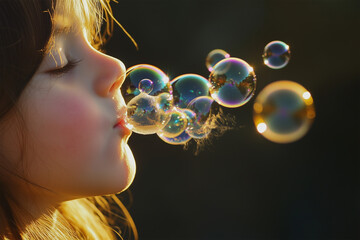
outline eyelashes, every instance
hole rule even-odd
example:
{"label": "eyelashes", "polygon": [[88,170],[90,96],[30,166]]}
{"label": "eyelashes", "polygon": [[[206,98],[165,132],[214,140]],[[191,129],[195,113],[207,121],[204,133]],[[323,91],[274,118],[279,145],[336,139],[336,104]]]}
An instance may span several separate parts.
{"label": "eyelashes", "polygon": [[47,71],[48,74],[55,76],[59,76],[69,72],[77,66],[81,61],[82,60],[68,60],[67,64],[64,66],[60,68],[55,69]]}

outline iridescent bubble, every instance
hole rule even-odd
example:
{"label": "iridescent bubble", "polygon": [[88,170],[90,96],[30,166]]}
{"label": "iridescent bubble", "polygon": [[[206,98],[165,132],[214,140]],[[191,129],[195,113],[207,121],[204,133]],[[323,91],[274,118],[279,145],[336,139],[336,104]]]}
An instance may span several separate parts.
{"label": "iridescent bubble", "polygon": [[289,46],[285,43],[281,41],[272,41],[265,46],[263,57],[264,64],[273,69],[279,69],[285,67],[288,63],[290,59],[290,50]]}
{"label": "iridescent bubble", "polygon": [[140,92],[143,92],[148,94],[152,91],[154,86],[153,87],[153,82],[149,79],[144,79],[140,81],[139,84],[138,89],[139,87]]}
{"label": "iridescent bubble", "polygon": [[[178,135],[174,137],[165,137],[164,134],[161,133],[161,131],[157,133],[160,138],[164,141],[170,144],[177,145],[185,144],[186,143],[190,140],[191,140],[191,136],[184,130],[183,132]],[[192,110],[188,109],[184,109],[176,108],[176,110],[185,114],[187,120],[187,124],[186,129],[187,129],[192,126],[192,124],[196,119],[196,115]]]}
{"label": "iridescent bubble", "polygon": [[269,140],[278,143],[289,143],[298,140],[306,134],[310,127],[315,117],[315,110],[312,97],[309,91],[299,84],[291,81],[277,81],[266,86],[258,95],[253,106],[254,112],[253,118],[256,127],[259,133]]}
{"label": "iridescent bubble", "polygon": [[[128,106],[128,123],[133,126],[133,131],[142,134],[151,134],[156,132],[163,128],[164,126],[170,118],[167,111],[173,106],[172,99],[172,88],[170,84],[169,79],[161,70],[154,66],[145,64],[141,64],[132,67],[127,70],[126,78],[121,89],[122,94],[126,103]],[[166,109],[162,109],[163,106]]]}
{"label": "iridescent bubble", "polygon": [[188,123],[186,130],[189,129],[191,130],[193,126],[194,122],[195,120],[196,122],[196,116],[195,112],[189,109],[180,109],[185,115],[187,119],[187,123]]}
{"label": "iridescent bubble", "polygon": [[226,51],[219,49],[214,49],[216,50],[212,50],[208,55],[206,59],[206,65],[207,69],[211,72],[213,71],[213,67],[220,61],[226,58],[229,58],[230,56]]}
{"label": "iridescent bubble", "polygon": [[184,132],[188,125],[188,122],[186,114],[174,108],[171,114],[170,115],[170,119],[163,129],[161,129],[158,133],[158,134],[168,138],[173,138],[179,135],[183,132]]}
{"label": "iridescent bubble", "polygon": [[199,75],[195,74],[185,74],[180,76],[179,76],[172,80],[171,83],[173,89],[174,105],[180,108],[186,108],[191,101],[196,98],[202,96],[209,96],[209,89],[210,85],[207,79]]}
{"label": "iridescent bubble", "polygon": [[253,95],[255,91],[256,85],[256,77],[252,67],[248,63],[241,59],[237,58],[228,58],[221,61],[215,65],[213,70],[210,75],[209,80],[211,84],[210,91],[212,98],[219,104],[226,107],[232,108],[239,107],[243,105],[249,101]]}
{"label": "iridescent bubble", "polygon": [[172,94],[172,89],[169,80],[168,76],[162,71],[158,68],[154,66],[145,64],[141,64],[128,68],[125,80],[121,88],[122,94],[124,98],[126,103],[127,103],[134,97],[140,94],[139,83],[144,79],[152,81],[152,90],[148,94],[152,96],[157,96],[164,92]]}
{"label": "iridescent bubble", "polygon": [[208,122],[211,112],[211,106],[214,101],[211,97],[207,97],[205,96],[203,97],[199,97],[191,101],[189,105],[188,104],[188,109],[192,110],[195,114],[195,119],[194,119],[190,122],[190,126],[188,127],[186,131],[191,137],[196,138],[202,138],[206,136],[210,133],[211,129],[208,126]]}
{"label": "iridescent bubble", "polygon": [[161,94],[157,96],[157,103],[159,104],[159,108],[163,111],[169,113],[173,108],[173,95],[169,93],[161,93]]}
{"label": "iridescent bubble", "polygon": [[169,144],[176,145],[183,145],[187,143],[187,142],[191,140],[191,138],[184,130],[181,134],[175,137],[171,138],[166,137],[160,134],[157,135],[165,142]]}
{"label": "iridescent bubble", "polygon": [[158,102],[158,97],[152,96],[145,93],[141,93],[127,103],[127,121],[128,125],[134,132],[142,134],[152,134],[157,132],[165,126],[170,119],[170,115],[166,112],[160,109]]}

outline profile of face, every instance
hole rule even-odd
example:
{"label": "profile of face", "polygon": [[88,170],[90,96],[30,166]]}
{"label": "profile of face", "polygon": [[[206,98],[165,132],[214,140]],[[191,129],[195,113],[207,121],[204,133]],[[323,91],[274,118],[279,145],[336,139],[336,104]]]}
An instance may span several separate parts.
{"label": "profile of face", "polygon": [[[74,25],[70,27],[62,24],[56,24],[55,29],[54,44],[50,52],[46,54],[41,64],[22,94],[19,103],[20,109],[24,120],[26,139],[23,150],[19,141],[18,126],[19,122],[10,120],[4,134],[1,138],[7,150],[6,157],[10,163],[12,170],[34,184],[50,190],[55,196],[62,200],[68,200],[77,198],[115,193],[125,190],[133,181],[136,168],[134,158],[127,142],[132,132],[122,124],[126,113],[126,106],[120,92],[120,87],[125,77],[125,68],[122,62],[98,51],[91,46],[83,29]],[[22,151],[24,156],[19,156]]]}

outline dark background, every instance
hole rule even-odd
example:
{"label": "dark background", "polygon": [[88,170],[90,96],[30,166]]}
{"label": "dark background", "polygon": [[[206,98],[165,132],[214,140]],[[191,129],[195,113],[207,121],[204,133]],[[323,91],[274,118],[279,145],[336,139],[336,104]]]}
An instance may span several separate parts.
{"label": "dark background", "polygon": [[[236,117],[237,127],[220,137],[213,138],[198,155],[194,155],[194,141],[188,150],[165,143],[155,135],[146,136],[133,134],[129,142],[137,162],[137,175],[130,189],[133,197],[133,203],[129,207],[139,232],[140,240],[160,239],[169,240],[296,239],[359,239],[359,138],[359,53],[360,5],[357,1],[333,0],[292,1],[288,0],[216,0],[119,0],[119,4],[113,4],[114,15],[138,42],[140,48],[138,52],[130,41],[118,27],[106,48],[108,53],[122,60],[127,67],[142,63],[156,65],[172,78],[185,73],[196,73],[207,77],[209,73],[204,64],[206,56],[213,49],[219,48],[229,52],[231,56],[242,58],[254,67],[258,79],[256,94],[268,84],[277,80],[290,80],[300,83],[311,92],[314,99],[317,116],[308,134],[297,142],[288,144],[275,144],[258,135],[252,120],[252,107],[254,98],[243,107],[223,110]],[[272,40],[281,40],[290,45],[292,53],[288,67],[275,71],[263,65],[261,56],[265,45]]]}

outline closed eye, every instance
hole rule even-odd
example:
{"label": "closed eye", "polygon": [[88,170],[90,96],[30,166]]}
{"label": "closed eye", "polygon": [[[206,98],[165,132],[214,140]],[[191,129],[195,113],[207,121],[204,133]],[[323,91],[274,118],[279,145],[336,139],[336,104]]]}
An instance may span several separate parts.
{"label": "closed eye", "polygon": [[51,75],[58,76],[59,76],[68,72],[72,70],[81,60],[68,60],[67,64],[64,66],[60,68],[53,69],[48,71],[45,72]]}

